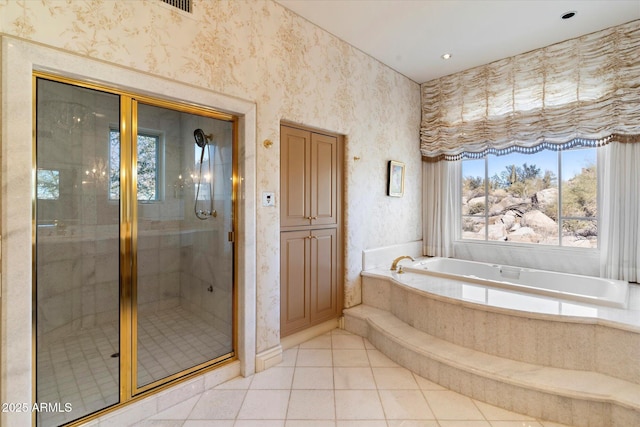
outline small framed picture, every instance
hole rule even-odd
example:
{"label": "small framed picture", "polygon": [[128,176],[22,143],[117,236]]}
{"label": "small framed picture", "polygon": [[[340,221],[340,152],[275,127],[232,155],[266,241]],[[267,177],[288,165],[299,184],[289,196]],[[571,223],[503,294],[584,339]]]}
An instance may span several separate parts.
{"label": "small framed picture", "polygon": [[388,163],[388,176],[387,195],[393,197],[402,197],[404,192],[404,186],[405,164],[398,161],[390,160]]}

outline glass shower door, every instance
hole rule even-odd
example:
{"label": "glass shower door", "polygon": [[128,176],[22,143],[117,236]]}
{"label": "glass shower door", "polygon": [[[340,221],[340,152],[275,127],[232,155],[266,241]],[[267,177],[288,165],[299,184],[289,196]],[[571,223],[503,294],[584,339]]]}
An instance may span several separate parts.
{"label": "glass shower door", "polygon": [[[137,103],[137,275],[134,280],[134,343],[135,391],[141,391],[181,375],[233,355],[233,318],[234,314],[233,277],[234,244],[229,237],[233,227],[233,122],[198,115],[146,103]],[[202,129],[200,145],[196,144],[193,132]]]}
{"label": "glass shower door", "polygon": [[[55,410],[37,412],[38,426],[56,426],[79,418],[119,402],[119,197],[108,198],[110,182],[119,180],[119,158],[110,162],[105,129],[118,130],[120,98],[116,95],[44,79],[36,78],[36,193],[35,255],[36,363],[36,401],[56,405]],[[109,175],[110,164],[116,170],[115,175]]]}
{"label": "glass shower door", "polygon": [[56,426],[84,418],[112,406],[122,404],[153,388],[234,357],[235,317],[234,270],[234,160],[235,122],[232,116],[204,109],[152,99],[140,102],[129,94],[42,73],[34,73],[36,101],[34,256],[34,292],[36,359],[36,401],[56,410],[36,413],[37,426]]}

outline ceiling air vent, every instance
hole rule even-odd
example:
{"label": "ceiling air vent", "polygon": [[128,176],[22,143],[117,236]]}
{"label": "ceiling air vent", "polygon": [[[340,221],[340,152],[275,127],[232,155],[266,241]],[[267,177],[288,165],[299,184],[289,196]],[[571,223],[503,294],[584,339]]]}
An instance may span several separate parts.
{"label": "ceiling air vent", "polygon": [[163,2],[175,7],[186,12],[187,12],[191,13],[192,1],[193,0],[162,0]]}

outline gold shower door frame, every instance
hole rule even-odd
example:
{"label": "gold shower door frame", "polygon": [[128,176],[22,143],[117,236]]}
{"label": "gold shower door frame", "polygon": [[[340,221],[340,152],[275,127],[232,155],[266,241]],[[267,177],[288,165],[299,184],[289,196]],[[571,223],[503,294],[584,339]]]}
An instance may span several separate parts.
{"label": "gold shower door frame", "polygon": [[[119,402],[65,425],[79,425],[140,399],[195,376],[236,360],[237,336],[237,260],[238,250],[233,237],[237,235],[237,199],[238,183],[237,164],[238,120],[236,116],[204,107],[146,96],[43,72],[33,72],[33,127],[33,177],[37,172],[36,145],[36,91],[38,78],[117,95],[120,99],[120,225],[119,233],[120,291],[119,307],[120,313],[120,379]],[[137,193],[137,164],[138,102],[151,106],[165,108],[180,112],[231,122],[233,131],[232,158],[231,228],[228,241],[233,244],[232,339],[232,348],[231,352],[142,386],[137,385],[137,345],[138,341],[137,284],[138,261],[137,256],[138,232]],[[33,341],[35,345],[37,332],[36,319],[37,304],[36,293],[36,262],[33,267]],[[32,228],[34,261],[36,248],[36,191],[32,192]],[[36,373],[36,344],[33,348],[33,368]],[[36,401],[36,374],[33,381],[33,401]],[[35,413],[32,421],[35,426]]]}

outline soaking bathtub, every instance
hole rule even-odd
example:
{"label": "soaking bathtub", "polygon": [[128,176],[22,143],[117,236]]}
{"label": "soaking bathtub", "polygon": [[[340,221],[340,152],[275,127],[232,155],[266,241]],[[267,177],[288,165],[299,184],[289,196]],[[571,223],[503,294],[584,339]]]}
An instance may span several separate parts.
{"label": "soaking bathtub", "polygon": [[624,281],[577,275],[525,268],[447,258],[434,257],[418,260],[412,264],[403,265],[401,271],[458,279],[493,287],[589,303],[597,305],[621,308],[627,308],[629,289],[628,283]]}

